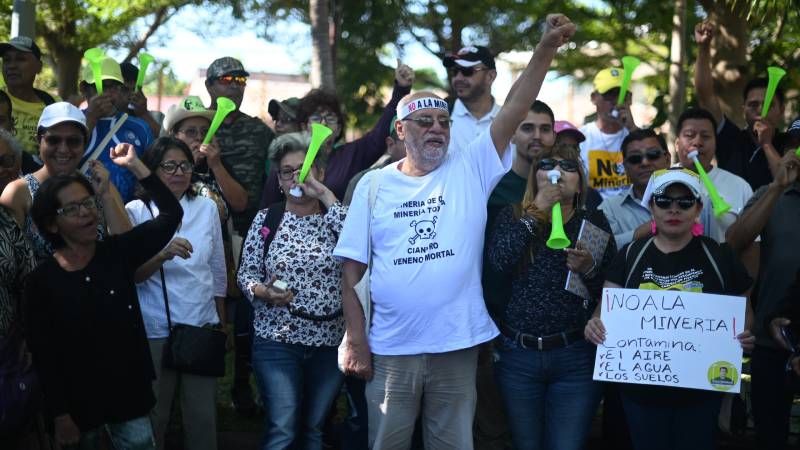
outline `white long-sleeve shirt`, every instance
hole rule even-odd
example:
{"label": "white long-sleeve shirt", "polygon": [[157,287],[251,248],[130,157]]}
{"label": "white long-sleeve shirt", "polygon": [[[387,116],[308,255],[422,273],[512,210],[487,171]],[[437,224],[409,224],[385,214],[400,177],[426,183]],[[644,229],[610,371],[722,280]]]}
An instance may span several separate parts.
{"label": "white long-sleeve shirt", "polygon": [[[184,212],[182,223],[174,237],[180,237],[189,241],[193,249],[191,257],[187,259],[176,257],[163,264],[172,323],[198,326],[220,323],[215,306],[215,297],[225,297],[227,290],[227,276],[219,215],[216,204],[209,198],[197,196],[190,199],[184,195],[180,202]],[[156,271],[151,277],[136,286],[144,323],[148,338],[163,338],[169,335],[160,272]],[[142,201],[136,200],[126,204],[126,210],[134,226],[154,217]],[[151,201],[152,214],[158,217],[158,208]]]}

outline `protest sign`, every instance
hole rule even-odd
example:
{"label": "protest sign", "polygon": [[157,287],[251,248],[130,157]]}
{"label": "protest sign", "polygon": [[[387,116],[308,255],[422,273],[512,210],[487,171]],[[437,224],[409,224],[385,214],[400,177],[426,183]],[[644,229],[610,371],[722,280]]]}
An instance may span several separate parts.
{"label": "protest sign", "polygon": [[744,330],[746,298],[681,291],[621,289],[605,288],[602,294],[601,319],[606,329],[606,341],[597,348],[593,380],[689,388],[738,393],[740,388],[742,350],[736,336]]}

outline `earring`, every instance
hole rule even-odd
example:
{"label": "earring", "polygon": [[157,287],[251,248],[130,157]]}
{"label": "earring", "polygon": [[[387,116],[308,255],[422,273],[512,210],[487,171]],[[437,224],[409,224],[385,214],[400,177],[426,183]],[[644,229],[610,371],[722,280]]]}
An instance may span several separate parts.
{"label": "earring", "polygon": [[692,235],[696,237],[700,236],[704,234],[704,226],[703,224],[698,222],[693,225],[691,231]]}
{"label": "earring", "polygon": [[282,194],[284,194],[284,190],[283,190],[282,186],[279,186],[279,192]]}
{"label": "earring", "polygon": [[652,235],[656,235],[657,233],[657,226],[655,220],[652,220],[650,224],[650,230]]}

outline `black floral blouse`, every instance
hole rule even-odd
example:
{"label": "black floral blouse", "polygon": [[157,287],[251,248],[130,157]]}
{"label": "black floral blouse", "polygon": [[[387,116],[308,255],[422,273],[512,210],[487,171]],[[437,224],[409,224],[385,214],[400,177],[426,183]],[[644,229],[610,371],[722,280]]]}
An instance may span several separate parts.
{"label": "black floral blouse", "polygon": [[[335,346],[341,342],[345,327],[341,311],[341,264],[332,255],[342,228],[347,209],[338,202],[322,214],[299,217],[286,210],[277,231],[263,229],[268,209],[264,209],[257,214],[249,230],[244,247],[238,277],[238,285],[253,304],[255,312],[254,329],[259,337],[285,343],[313,346]],[[258,284],[267,282],[274,276],[287,283],[295,297],[288,306],[274,306],[254,297],[251,288]],[[264,244],[267,234],[272,232],[276,233],[265,259]]]}
{"label": "black floral blouse", "polygon": [[19,303],[22,296],[24,277],[35,268],[36,262],[31,246],[9,211],[5,207],[0,207],[0,277],[1,281],[0,286],[0,337],[6,336],[14,323],[18,320]]}

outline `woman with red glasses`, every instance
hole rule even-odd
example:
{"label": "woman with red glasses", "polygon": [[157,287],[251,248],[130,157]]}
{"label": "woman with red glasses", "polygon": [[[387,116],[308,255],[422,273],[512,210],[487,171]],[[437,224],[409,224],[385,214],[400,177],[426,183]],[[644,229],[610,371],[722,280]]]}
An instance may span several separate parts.
{"label": "woman with red glasses", "polygon": [[[605,271],[617,251],[612,238],[599,251],[603,257],[595,260],[583,245],[563,250],[551,249],[546,245],[552,229],[551,216],[554,205],[560,203],[565,233],[572,243],[577,242],[582,223],[586,221],[610,234],[610,226],[601,211],[586,211],[587,179],[577,148],[560,143],[542,152],[532,164],[524,197],[520,204],[510,205],[499,214],[487,243],[487,269],[506,279],[511,288],[509,298],[496,319],[501,333],[497,343],[499,359],[495,364],[496,379],[507,408],[509,424],[515,448],[522,450],[535,449],[574,450],[583,449],[599,401],[600,386],[592,380],[595,349],[583,338],[583,329],[593,310],[603,283]],[[583,297],[564,289],[569,271],[580,278],[589,291]]]}
{"label": "woman with red glasses", "polygon": [[[752,281],[745,269],[729,248],[703,235],[698,219],[703,206],[699,178],[695,173],[686,169],[675,168],[654,171],[641,202],[652,211],[652,236],[634,241],[622,248],[611,265],[606,276],[605,287],[638,289],[677,290],[748,297]],[[644,385],[623,384],[620,390],[633,444],[637,450],[705,450],[715,448],[714,440],[723,393],[709,391]],[[601,322],[599,305],[585,329],[585,338],[598,346],[605,341],[606,329]],[[751,313],[748,299],[745,331],[737,336],[743,349],[752,350],[756,339],[749,331]]]}
{"label": "woman with red glasses", "polygon": [[[86,117],[78,108],[66,102],[58,102],[45,107],[39,120],[37,135],[40,157],[44,164],[39,170],[9,183],[0,196],[0,203],[11,210],[18,224],[30,238],[37,260],[52,255],[53,249],[39,233],[29,215],[29,211],[40,185],[51,176],[71,174],[78,169],[87,141]],[[109,234],[118,234],[129,230],[131,226],[118,191],[109,180],[109,173],[102,163],[96,160],[89,163],[89,178],[95,191],[97,204],[99,212],[98,235],[102,238]]]}

